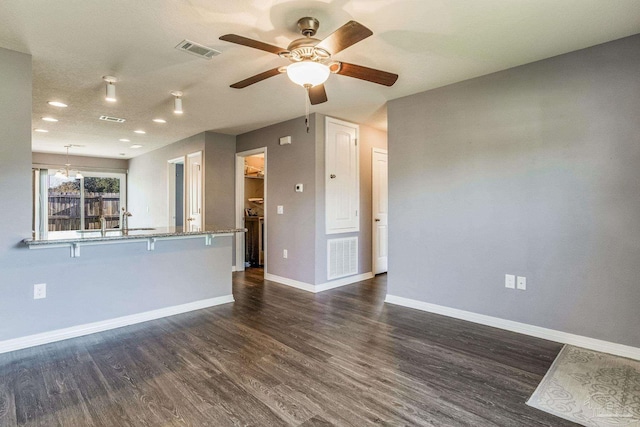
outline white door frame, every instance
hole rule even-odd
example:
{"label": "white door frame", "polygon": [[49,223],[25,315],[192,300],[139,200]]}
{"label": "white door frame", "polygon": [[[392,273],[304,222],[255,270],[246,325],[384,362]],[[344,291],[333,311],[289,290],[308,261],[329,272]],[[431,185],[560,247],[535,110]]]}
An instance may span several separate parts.
{"label": "white door frame", "polygon": [[[376,227],[375,208],[374,210],[375,203],[373,195],[375,182],[375,153],[384,154],[388,156],[388,150],[374,147],[372,149],[371,164],[372,188],[371,186],[372,194],[372,208],[371,212],[372,216],[371,218],[372,222],[372,237],[371,241],[372,243],[371,247],[372,251],[371,255],[372,257],[372,270],[375,275],[378,268],[376,266],[377,262],[376,249],[377,245],[376,232]],[[387,227],[387,234],[388,232],[388,226]]]}
{"label": "white door frame", "polygon": [[[200,218],[198,227],[196,231],[204,230],[205,226],[205,193],[204,189],[205,181],[205,175],[204,154],[203,150],[187,154],[187,156],[185,167],[185,182],[187,182],[185,196],[185,204],[188,208],[186,213],[190,218],[192,214],[189,212],[192,202],[191,198],[192,180],[192,173],[190,159],[199,157],[200,163],[198,166],[200,167],[200,184],[198,189],[200,198],[199,217]],[[187,230],[191,231],[194,223],[188,224]],[[185,222],[189,222],[189,219],[185,217]]]}
{"label": "white door frame", "polygon": [[[236,215],[236,228],[245,228],[244,219],[244,198],[245,194],[244,177],[244,167],[245,157],[251,156],[264,153],[264,193],[263,197],[264,215],[264,239],[263,243],[264,247],[264,273],[267,273],[268,258],[267,243],[267,233],[268,225],[267,217],[268,213],[267,204],[267,182],[268,178],[267,167],[267,146],[255,149],[236,153]],[[235,267],[236,271],[245,271],[245,232],[238,232],[236,235],[236,246]]]}
{"label": "white door frame", "polygon": [[[176,175],[176,164],[182,164],[186,166],[186,156],[181,156],[167,161],[167,193],[169,210],[168,208],[168,227],[175,227],[176,205],[175,195]],[[183,177],[183,204],[182,208],[183,212],[183,227],[185,226],[184,222],[186,218],[186,203],[184,203],[186,200],[184,195],[186,194],[186,179]]]}

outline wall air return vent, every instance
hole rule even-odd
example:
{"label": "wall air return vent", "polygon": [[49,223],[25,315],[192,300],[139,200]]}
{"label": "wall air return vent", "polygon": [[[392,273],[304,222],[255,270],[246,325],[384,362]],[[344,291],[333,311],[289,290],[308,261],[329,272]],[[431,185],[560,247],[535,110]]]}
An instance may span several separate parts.
{"label": "wall air return vent", "polygon": [[327,266],[328,272],[328,280],[336,279],[338,278],[357,274],[358,268],[358,237],[351,237],[347,238],[331,239],[327,240],[328,246]]}
{"label": "wall air return vent", "polygon": [[194,42],[187,40],[182,40],[175,48],[194,55],[208,60],[215,56],[219,55],[221,52],[216,50]]}
{"label": "wall air return vent", "polygon": [[124,123],[126,120],[122,118],[120,118],[108,116],[102,115],[104,116],[100,116],[99,119],[100,120],[117,123]]}

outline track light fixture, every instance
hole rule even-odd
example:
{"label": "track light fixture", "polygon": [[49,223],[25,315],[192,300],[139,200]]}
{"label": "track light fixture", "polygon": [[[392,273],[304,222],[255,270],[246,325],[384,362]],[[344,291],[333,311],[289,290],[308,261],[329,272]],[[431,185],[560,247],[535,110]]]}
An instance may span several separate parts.
{"label": "track light fixture", "polygon": [[106,93],[105,100],[109,102],[116,102],[116,90],[115,83],[119,80],[115,77],[111,76],[103,76],[103,79],[106,83]]}
{"label": "track light fixture", "polygon": [[171,93],[174,97],[174,113],[177,114],[183,114],[182,104],[182,100],[183,92],[179,91],[172,91]]}

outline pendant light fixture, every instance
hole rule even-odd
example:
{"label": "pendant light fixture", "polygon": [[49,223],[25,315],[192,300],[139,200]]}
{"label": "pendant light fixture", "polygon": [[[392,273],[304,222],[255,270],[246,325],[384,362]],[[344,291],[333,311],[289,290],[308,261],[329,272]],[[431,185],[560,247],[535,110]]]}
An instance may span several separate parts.
{"label": "pendant light fixture", "polygon": [[183,92],[179,91],[172,91],[171,93],[174,97],[174,113],[179,115],[183,114],[182,101]]}
{"label": "pendant light fixture", "polygon": [[106,93],[105,100],[109,102],[116,102],[116,88],[115,83],[119,80],[115,77],[111,76],[103,76],[103,79],[106,83]]}
{"label": "pendant light fixture", "polygon": [[73,178],[70,177],[70,171],[71,165],[69,161],[69,150],[72,145],[65,145],[66,150],[67,162],[64,169],[60,169],[56,172],[55,177],[63,180],[82,179],[83,177],[80,171],[76,171],[75,177]]}

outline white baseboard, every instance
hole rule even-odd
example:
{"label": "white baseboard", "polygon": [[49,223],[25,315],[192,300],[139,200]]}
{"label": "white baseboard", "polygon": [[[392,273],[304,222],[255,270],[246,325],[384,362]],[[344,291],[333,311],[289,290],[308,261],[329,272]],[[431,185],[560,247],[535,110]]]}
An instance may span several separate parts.
{"label": "white baseboard", "polygon": [[315,293],[315,286],[311,284],[280,276],[268,273],[265,273],[265,280],[273,281],[281,284],[303,290],[309,292]]}
{"label": "white baseboard", "polygon": [[68,339],[148,321],[183,313],[214,306],[234,302],[233,294],[224,296],[202,300],[184,304],[135,314],[97,322],[70,327],[8,340],[0,341],[0,354],[8,352]]}
{"label": "white baseboard", "polygon": [[232,272],[236,272],[237,270],[235,265],[232,265],[232,269],[231,270]]}
{"label": "white baseboard", "polygon": [[375,275],[371,272],[361,274],[347,277],[317,285],[315,285],[276,275],[265,273],[265,279],[271,281],[272,281],[309,292],[316,293],[339,287],[344,286],[364,280],[370,279]]}
{"label": "white baseboard", "polygon": [[633,347],[569,333],[485,315],[475,313],[402,297],[387,294],[385,302],[419,310],[442,315],[515,332],[561,343],[573,345],[593,350],[612,354],[634,359],[640,360],[640,348]]}
{"label": "white baseboard", "polygon": [[362,274],[346,277],[340,279],[334,280],[321,284],[315,286],[316,292],[320,292],[339,287],[344,286],[364,280],[370,279],[374,277],[374,275],[372,272],[368,272]]}

